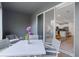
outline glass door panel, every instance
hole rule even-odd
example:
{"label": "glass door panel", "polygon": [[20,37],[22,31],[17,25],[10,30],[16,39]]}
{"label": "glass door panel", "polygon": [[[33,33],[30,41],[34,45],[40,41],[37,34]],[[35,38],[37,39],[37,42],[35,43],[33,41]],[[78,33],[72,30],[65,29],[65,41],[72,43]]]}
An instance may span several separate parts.
{"label": "glass door panel", "polygon": [[45,42],[50,43],[52,43],[52,41],[54,37],[54,26],[55,22],[54,21],[54,9],[51,10],[45,13]]}
{"label": "glass door panel", "polygon": [[56,23],[56,30],[55,31],[56,35],[56,39],[60,40],[62,42],[61,45],[61,49],[65,50],[63,51],[69,51],[67,52],[73,53],[74,51],[74,3],[67,3],[65,4],[64,4],[58,7],[56,7],[55,12],[56,14],[55,15],[56,19],[55,17],[56,21],[55,19]]}

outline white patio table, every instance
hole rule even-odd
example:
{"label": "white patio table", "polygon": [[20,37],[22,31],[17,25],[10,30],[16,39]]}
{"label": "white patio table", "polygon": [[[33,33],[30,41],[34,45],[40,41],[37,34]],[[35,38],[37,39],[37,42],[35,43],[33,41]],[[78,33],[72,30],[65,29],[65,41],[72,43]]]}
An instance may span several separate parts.
{"label": "white patio table", "polygon": [[30,40],[31,43],[29,45],[27,40],[22,40],[18,42],[7,48],[1,51],[0,52],[0,56],[8,56],[15,57],[20,56],[18,57],[23,56],[33,56],[42,55],[46,54],[46,53],[43,42],[41,41],[43,40]]}

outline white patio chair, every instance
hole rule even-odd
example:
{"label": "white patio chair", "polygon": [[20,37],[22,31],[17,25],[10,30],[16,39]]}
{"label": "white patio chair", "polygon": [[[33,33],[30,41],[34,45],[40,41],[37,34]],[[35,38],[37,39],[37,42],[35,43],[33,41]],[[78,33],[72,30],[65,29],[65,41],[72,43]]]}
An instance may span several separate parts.
{"label": "white patio chair", "polygon": [[4,40],[0,40],[0,51],[1,51],[6,48],[10,46],[10,41],[7,39],[2,39]]}
{"label": "white patio chair", "polygon": [[[50,44],[46,43],[45,45],[47,49],[46,48],[46,52],[48,52],[54,54],[54,57],[57,57],[58,56],[60,47],[61,41],[57,40],[58,39],[53,39],[52,43]],[[53,56],[53,55],[52,54],[52,56]]]}
{"label": "white patio chair", "polygon": [[13,35],[7,35],[6,38],[9,39],[10,43],[13,44],[19,41],[20,40],[17,36],[12,34]]}

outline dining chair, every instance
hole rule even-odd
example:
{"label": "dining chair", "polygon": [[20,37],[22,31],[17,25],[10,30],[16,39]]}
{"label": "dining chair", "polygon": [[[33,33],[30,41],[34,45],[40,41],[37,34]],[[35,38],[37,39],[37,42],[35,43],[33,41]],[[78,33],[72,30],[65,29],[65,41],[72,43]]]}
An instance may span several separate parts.
{"label": "dining chair", "polygon": [[57,40],[58,39],[53,39],[52,43],[51,44],[45,43],[45,48],[46,46],[45,50],[46,48],[46,53],[52,54],[53,57],[53,54],[56,58],[60,52],[59,53],[61,41]]}
{"label": "dining chair", "polygon": [[10,46],[10,41],[7,39],[3,39],[1,40],[0,41],[0,50],[1,50]]}
{"label": "dining chair", "polygon": [[13,44],[19,41],[20,40],[16,35],[12,34],[13,35],[7,35],[6,38],[9,39],[10,43]]}

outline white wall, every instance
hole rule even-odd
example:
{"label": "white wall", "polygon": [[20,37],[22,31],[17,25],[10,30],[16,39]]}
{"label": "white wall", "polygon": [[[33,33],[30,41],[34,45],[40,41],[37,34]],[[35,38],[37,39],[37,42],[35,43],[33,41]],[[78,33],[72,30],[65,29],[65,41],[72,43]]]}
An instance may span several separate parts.
{"label": "white wall", "polygon": [[2,13],[1,2],[0,5],[0,41],[2,38]]}

